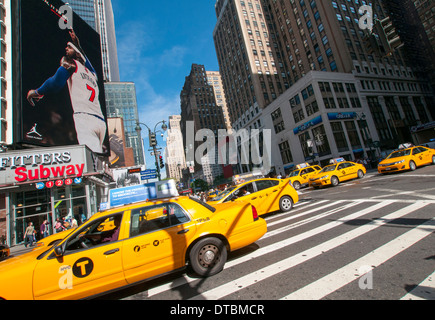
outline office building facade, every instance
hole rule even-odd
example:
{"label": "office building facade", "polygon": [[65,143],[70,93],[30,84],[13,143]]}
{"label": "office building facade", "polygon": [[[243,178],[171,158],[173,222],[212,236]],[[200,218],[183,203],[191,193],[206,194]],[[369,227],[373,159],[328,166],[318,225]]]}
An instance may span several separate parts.
{"label": "office building facade", "polygon": [[[184,85],[180,95],[181,109],[181,131],[183,135],[183,144],[188,150],[196,150],[199,142],[186,141],[187,138],[186,133],[188,122],[193,123],[195,135],[199,129],[207,129],[212,131],[212,137],[207,137],[207,139],[215,139],[215,145],[218,145],[219,130],[226,130],[227,128],[222,107],[217,104],[213,86],[208,83],[207,74],[204,65],[192,64],[190,75],[186,77]],[[194,166],[195,170],[195,177],[200,178],[204,178],[202,165],[207,166],[208,176],[215,177],[222,174],[222,166],[218,164],[217,151],[214,155],[209,154],[204,164],[198,163],[202,160],[198,159],[195,163],[187,163],[187,166]],[[186,161],[193,161],[193,159],[186,159]]]}
{"label": "office building facade", "polygon": [[144,164],[144,156],[143,145],[140,137],[135,130],[138,119],[138,110],[136,94],[135,84],[131,82],[107,82],[105,84],[106,106],[108,118],[113,118],[122,117],[123,119],[124,134],[125,138],[124,145],[128,148],[133,148],[134,165],[140,165]]}
{"label": "office building facade", "polygon": [[180,182],[182,178],[182,170],[186,168],[185,155],[185,151],[183,145],[183,137],[181,131],[180,123],[181,119],[181,115],[173,115],[169,117],[168,129],[165,152],[165,156],[166,174],[168,178],[172,178]]}
{"label": "office building facade", "polygon": [[[417,142],[418,137],[411,129],[432,121],[433,93],[425,78],[417,77],[412,65],[408,64],[400,49],[392,54],[385,56],[381,51],[369,49],[364,41],[367,31],[359,27],[361,16],[357,11],[364,4],[360,1],[328,1],[310,0],[297,1],[217,0],[216,5],[217,21],[213,34],[231,122],[234,129],[274,128],[271,132],[295,129],[318,118],[324,110],[330,109],[342,112],[364,113],[366,122],[371,123],[371,137],[379,138],[380,150],[395,149],[400,142],[408,141]],[[335,80],[316,81],[317,72],[347,74],[353,77],[346,82]],[[273,114],[263,111],[283,94],[288,98],[287,105],[281,107],[280,113]],[[390,14],[379,0],[372,5],[375,16],[381,20]],[[320,82],[329,83],[329,91],[338,90],[331,96],[313,93]],[[329,136],[331,145],[337,144],[332,135],[319,127],[316,137]],[[298,137],[299,142],[316,141],[311,132],[303,132],[305,137]],[[374,155],[368,144],[360,143],[365,154]],[[285,129],[280,128],[282,118],[288,116],[292,118],[292,123],[284,123]],[[313,83],[305,83],[304,77],[311,74]],[[285,150],[292,149],[292,144],[280,146]],[[335,153],[331,153],[318,161],[325,161]],[[323,124],[332,121],[327,117],[321,119]],[[302,87],[301,83],[307,85],[299,91],[295,88]],[[355,127],[355,131],[360,132],[362,128]],[[283,163],[290,166],[294,161]],[[337,87],[333,89],[333,81]],[[332,149],[339,150],[336,145]],[[322,90],[328,90],[324,85]]]}

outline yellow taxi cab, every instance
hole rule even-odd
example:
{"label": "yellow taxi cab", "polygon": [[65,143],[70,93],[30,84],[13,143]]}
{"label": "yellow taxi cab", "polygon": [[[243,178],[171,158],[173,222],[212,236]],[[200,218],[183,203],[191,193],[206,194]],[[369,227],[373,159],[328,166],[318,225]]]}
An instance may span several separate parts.
{"label": "yellow taxi cab", "polygon": [[95,214],[85,223],[74,230],[59,242],[51,246],[42,246],[26,254],[0,262],[0,299],[80,299],[98,295],[149,279],[185,267],[187,263],[192,270],[201,277],[212,276],[222,270],[227,259],[228,252],[242,248],[260,239],[268,231],[265,219],[259,218],[255,208],[248,203],[228,204],[212,207],[199,200],[183,196],[169,198],[150,200],[113,208]]}
{"label": "yellow taxi cab", "polygon": [[329,185],[336,186],[341,182],[353,179],[359,178],[359,179],[363,178],[366,173],[366,168],[362,164],[346,161],[342,158],[339,158],[331,160],[332,164],[326,166],[309,180],[309,186],[316,188]]}
{"label": "yellow taxi cab", "polygon": [[408,170],[414,171],[418,167],[429,164],[435,164],[435,149],[428,148],[421,146],[416,146],[414,147],[406,148],[394,151],[385,159],[378,164],[378,172],[382,174],[399,171]]}
{"label": "yellow taxi cab", "polygon": [[53,234],[41,239],[36,243],[34,249],[32,250],[36,250],[41,247],[46,247],[51,246],[57,243],[62,240],[69,234],[75,230],[77,228],[73,228],[69,229],[59,232]]}
{"label": "yellow taxi cab", "polygon": [[298,202],[299,198],[297,193],[290,183],[288,179],[283,179],[263,178],[261,179],[254,179],[229,188],[214,198],[213,201],[208,201],[207,203],[213,206],[222,203],[231,203],[249,201],[257,210],[259,216],[270,212],[279,211],[286,212],[291,210],[294,204]]}
{"label": "yellow taxi cab", "polygon": [[317,165],[313,165],[311,166],[307,163],[303,163],[305,164],[300,164],[296,165],[296,169],[291,172],[288,177],[293,186],[296,190],[298,190],[302,187],[308,186],[310,178],[317,173],[322,169],[321,167]]}

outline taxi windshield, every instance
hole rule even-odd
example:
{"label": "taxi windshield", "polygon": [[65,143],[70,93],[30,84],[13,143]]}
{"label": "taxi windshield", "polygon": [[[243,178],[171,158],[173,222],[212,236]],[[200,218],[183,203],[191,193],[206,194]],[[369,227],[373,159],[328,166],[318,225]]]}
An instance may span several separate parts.
{"label": "taxi windshield", "polygon": [[323,168],[320,172],[330,172],[335,170],[336,166],[335,163],[334,165],[330,165]]}
{"label": "taxi windshield", "polygon": [[292,171],[289,175],[288,177],[294,177],[299,175],[300,170],[294,170],[296,171]]}
{"label": "taxi windshield", "polygon": [[234,187],[231,187],[225,190],[212,199],[212,201],[219,201],[226,197],[226,196],[237,188],[237,186],[232,186]]}
{"label": "taxi windshield", "polygon": [[401,157],[410,155],[411,151],[411,149],[405,149],[407,150],[402,150],[396,151],[390,154],[387,158],[388,159]]}

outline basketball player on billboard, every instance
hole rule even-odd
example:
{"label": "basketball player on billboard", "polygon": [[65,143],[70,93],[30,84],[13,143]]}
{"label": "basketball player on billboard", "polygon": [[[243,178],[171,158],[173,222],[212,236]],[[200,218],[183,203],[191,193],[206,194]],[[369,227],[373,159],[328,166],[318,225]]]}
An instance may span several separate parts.
{"label": "basketball player on billboard", "polygon": [[101,108],[99,100],[99,91],[97,74],[95,70],[81,48],[79,40],[74,31],[70,28],[69,33],[72,41],[67,43],[65,56],[60,60],[60,66],[54,76],[45,81],[43,85],[37,89],[28,91],[27,99],[32,106],[46,95],[58,92],[67,84],[68,85],[73,113],[75,127],[79,144],[87,145],[94,153],[104,153],[103,145],[107,129],[107,126]]}

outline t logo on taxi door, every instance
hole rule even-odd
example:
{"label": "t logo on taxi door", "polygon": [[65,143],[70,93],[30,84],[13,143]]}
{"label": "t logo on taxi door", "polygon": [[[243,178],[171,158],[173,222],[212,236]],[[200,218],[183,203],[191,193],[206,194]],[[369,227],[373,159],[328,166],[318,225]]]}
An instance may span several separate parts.
{"label": "t logo on taxi door", "polygon": [[93,261],[90,259],[85,257],[80,259],[76,261],[72,268],[74,276],[78,277],[79,278],[83,278],[88,276],[92,273],[94,265],[93,266]]}

